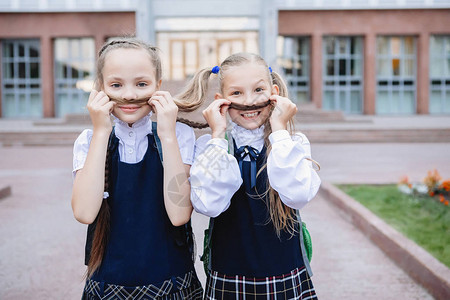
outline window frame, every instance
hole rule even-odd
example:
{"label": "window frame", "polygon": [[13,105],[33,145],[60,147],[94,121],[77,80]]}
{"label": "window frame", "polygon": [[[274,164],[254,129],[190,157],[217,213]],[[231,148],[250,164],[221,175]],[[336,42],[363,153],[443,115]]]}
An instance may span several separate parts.
{"label": "window frame", "polygon": [[[40,40],[31,38],[32,39],[5,39],[1,40],[1,83],[2,117],[9,118],[39,118],[43,116],[42,91],[41,49]],[[8,104],[6,102],[9,97],[14,98],[13,103],[14,107],[10,115],[7,109]],[[31,65],[36,63],[38,67],[38,71],[37,77],[31,77],[32,74]],[[8,45],[12,45],[13,54],[9,56],[6,56]],[[7,69],[12,65],[12,76],[7,76]],[[33,48],[37,50],[37,56],[31,56],[31,52]],[[23,48],[23,56],[21,56],[20,49],[21,45]],[[24,72],[22,77],[20,73]]]}
{"label": "window frame", "polygon": [[[364,110],[364,103],[363,99],[364,95],[364,37],[357,35],[323,35],[322,58],[323,73],[322,80],[323,89],[322,93],[323,97],[322,106],[323,110],[340,110],[347,114],[362,114]],[[352,109],[352,94],[357,91],[359,95],[357,109]],[[352,75],[352,61],[359,61],[359,74]],[[333,99],[331,105],[327,108],[326,99],[326,93],[333,93]],[[333,53],[328,53],[327,48],[327,39],[333,39]],[[328,75],[328,61],[333,61],[333,75]],[[360,52],[351,54],[352,42],[356,50],[358,41],[360,45]],[[340,75],[340,65],[341,61],[345,61],[345,75]],[[342,42],[345,43],[345,50],[343,54],[339,50]]]}
{"label": "window frame", "polygon": [[[289,96],[291,100],[297,103],[311,103],[310,78],[311,38],[308,36],[292,36],[279,36],[278,39],[279,47],[277,55],[278,66],[282,69],[283,75],[289,92]],[[291,56],[287,55],[286,45],[288,40],[291,40],[292,45],[296,44],[297,48],[302,48],[302,54],[295,53],[294,48],[290,49]],[[298,96],[298,93],[306,93],[306,101],[301,101]],[[289,73],[287,72],[288,68],[286,67],[289,63],[292,66]],[[300,69],[303,75],[294,75],[299,73]]]}
{"label": "window frame", "polygon": [[[412,35],[404,35],[400,36],[396,35],[379,35],[376,39],[376,113],[388,115],[391,114],[415,114],[417,110],[417,37]],[[413,93],[413,105],[411,111],[404,109],[405,96],[405,93]],[[384,54],[379,54],[379,44],[382,38],[386,38],[388,42],[388,53]],[[405,42],[406,38],[413,38],[413,54],[405,54]],[[383,60],[388,61],[389,70],[388,75],[380,75],[380,61]],[[387,111],[381,108],[381,93],[387,93],[388,104]],[[400,45],[399,54],[392,53],[392,45],[393,39],[399,39]],[[413,62],[413,74],[409,75],[405,74],[406,65],[405,61],[412,60]],[[399,75],[393,74],[393,68],[394,60],[398,60],[399,66]],[[398,93],[400,101],[396,104],[393,96]]]}
{"label": "window frame", "polygon": [[[86,113],[86,105],[89,95],[90,90],[94,87],[93,85],[95,74],[95,39],[92,37],[62,37],[53,39],[54,61],[54,81],[55,113],[55,117],[62,117],[66,114],[75,113]],[[64,51],[65,57],[61,58],[58,57],[58,51],[57,47],[59,42],[67,42],[67,51]],[[92,52],[89,57],[83,54],[83,42],[86,41],[92,43],[89,47]],[[76,64],[82,65],[89,64],[88,76],[81,76],[83,68],[75,69]],[[65,73],[63,69],[58,69],[66,65],[66,76],[59,77],[60,73]],[[78,77],[73,77],[73,71],[77,69]],[[77,44],[78,54],[72,47]],[[64,96],[68,97],[65,100]],[[64,98],[65,103],[62,103]]]}
{"label": "window frame", "polygon": [[[429,51],[430,55],[429,60],[430,65],[429,76],[429,100],[430,98],[429,107],[429,114],[446,114],[450,113],[450,50],[446,51],[446,49],[450,49],[450,35],[430,35],[430,47]],[[432,60],[441,60],[444,67],[444,73],[440,76],[434,76],[432,70],[433,64]],[[444,44],[443,45],[441,53],[437,54],[438,51],[433,51],[432,46],[433,46],[432,39],[434,38],[439,39],[443,39]],[[434,103],[433,104],[434,98],[433,94],[437,92],[440,94],[439,102],[436,106],[441,107],[435,111],[433,111]],[[445,102],[449,102],[447,106]]]}

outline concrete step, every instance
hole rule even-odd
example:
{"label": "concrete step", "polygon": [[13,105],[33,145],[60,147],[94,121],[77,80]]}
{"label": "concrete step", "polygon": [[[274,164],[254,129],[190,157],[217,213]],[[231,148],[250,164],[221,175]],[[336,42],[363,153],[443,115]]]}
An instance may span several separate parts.
{"label": "concrete step", "polygon": [[[308,128],[302,129],[300,125],[295,127],[307,136],[311,143],[415,143],[450,143],[450,129],[416,129],[412,130],[404,129],[331,129],[314,129]],[[40,146],[73,145],[75,140],[81,132],[81,130],[75,130],[55,131],[40,131],[0,132],[0,146]],[[209,133],[209,129],[196,130],[196,135],[199,136],[206,133]]]}
{"label": "concrete step", "polygon": [[342,122],[346,122],[344,115],[341,111],[324,111],[317,109],[313,108],[309,108],[305,109],[300,108],[296,114],[295,118],[298,122],[307,123],[327,123]]}
{"label": "concrete step", "polygon": [[0,146],[6,147],[15,146],[61,146],[72,145],[78,136],[82,131],[58,131],[48,132],[42,131],[38,132],[28,131],[22,131],[20,132],[0,132]]}
{"label": "concrete step", "polygon": [[72,114],[67,114],[62,118],[53,118],[41,119],[33,121],[33,125],[38,126],[56,126],[73,125],[77,126],[79,125],[90,126],[91,124],[91,120],[89,114],[78,113],[74,113]]}
{"label": "concrete step", "polygon": [[389,143],[412,143],[416,142],[425,143],[446,143],[450,142],[450,129],[421,129],[417,130],[399,129],[366,129],[362,130],[354,129],[351,130],[347,129],[306,129],[302,131],[312,143],[359,143],[363,142],[368,143],[382,142]]}

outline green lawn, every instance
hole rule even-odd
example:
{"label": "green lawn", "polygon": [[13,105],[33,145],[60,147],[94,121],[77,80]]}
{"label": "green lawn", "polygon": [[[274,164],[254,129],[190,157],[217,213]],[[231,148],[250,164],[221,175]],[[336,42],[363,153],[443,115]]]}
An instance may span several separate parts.
{"label": "green lawn", "polygon": [[403,194],[398,190],[396,185],[341,185],[338,187],[358,201],[393,227],[425,249],[440,261],[450,268],[450,207],[446,206],[432,198],[427,196],[412,196]]}

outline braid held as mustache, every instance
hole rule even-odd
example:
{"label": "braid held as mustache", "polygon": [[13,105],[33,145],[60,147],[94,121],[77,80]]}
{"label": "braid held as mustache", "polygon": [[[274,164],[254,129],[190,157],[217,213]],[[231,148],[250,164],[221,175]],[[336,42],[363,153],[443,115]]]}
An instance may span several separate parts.
{"label": "braid held as mustache", "polygon": [[117,105],[127,105],[131,104],[142,105],[148,104],[148,100],[151,98],[149,97],[134,99],[129,99],[113,98],[108,96],[110,100],[117,103]]}
{"label": "braid held as mustache", "polygon": [[234,109],[244,111],[255,110],[263,108],[269,105],[270,105],[271,101],[270,99],[260,104],[248,105],[243,105],[235,103],[231,103],[229,106],[229,109]]}
{"label": "braid held as mustache", "polygon": [[[235,109],[243,111],[255,110],[263,108],[271,104],[271,100],[268,100],[260,104],[250,105],[243,105],[235,103],[231,103],[229,106],[229,109]],[[209,124],[207,123],[194,122],[186,119],[181,118],[177,118],[177,121],[188,125],[194,128],[201,129],[209,127]]]}

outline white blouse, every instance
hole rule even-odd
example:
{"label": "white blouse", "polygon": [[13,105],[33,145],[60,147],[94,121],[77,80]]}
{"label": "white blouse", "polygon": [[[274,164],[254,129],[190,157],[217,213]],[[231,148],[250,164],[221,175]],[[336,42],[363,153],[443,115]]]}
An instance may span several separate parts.
{"label": "white blouse", "polygon": [[[114,117],[115,127],[115,133],[119,141],[118,149],[119,153],[120,161],[127,163],[136,163],[142,160],[148,148],[148,142],[147,135],[152,132],[152,122],[149,115],[134,123],[131,127],[126,123]],[[185,164],[192,165],[194,156],[195,136],[193,129],[187,125],[176,122],[176,135],[178,142],[182,159]],[[93,133],[92,129],[85,129],[79,136],[74,143],[73,156],[73,176],[75,176],[76,171],[83,168],[89,148]]]}
{"label": "white blouse", "polygon": [[[234,156],[228,153],[228,140],[217,138],[211,139],[211,134],[201,136],[197,141],[195,147],[194,162],[190,170],[191,192],[191,199],[194,209],[198,212],[211,217],[216,217],[226,210],[230,205],[231,198],[240,187],[243,182],[237,160]],[[287,130],[279,130],[270,134],[269,138],[272,148],[267,160],[267,172],[270,184],[279,194],[284,204],[295,209],[301,209],[315,196],[320,186],[321,181],[310,160],[311,156],[310,143],[304,134],[300,133],[290,136]],[[233,123],[231,133],[238,147],[249,145],[261,152],[264,144],[264,127],[253,130],[247,130]]]}

